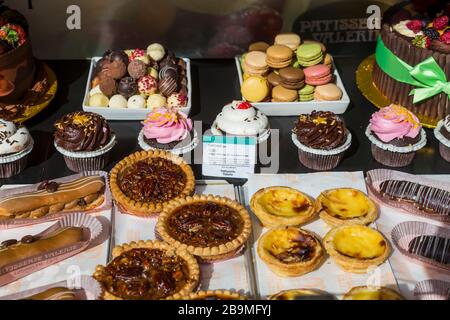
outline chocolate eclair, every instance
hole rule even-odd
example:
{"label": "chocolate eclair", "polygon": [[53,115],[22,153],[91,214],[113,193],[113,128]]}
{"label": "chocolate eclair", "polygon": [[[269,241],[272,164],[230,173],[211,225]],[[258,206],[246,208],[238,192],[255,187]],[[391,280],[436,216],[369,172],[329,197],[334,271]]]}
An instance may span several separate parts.
{"label": "chocolate eclair", "polygon": [[63,287],[54,287],[43,291],[30,296],[26,297],[20,300],[75,300],[76,298],[76,292],[73,290]]}
{"label": "chocolate eclair", "polygon": [[92,151],[97,150],[106,145],[110,141],[111,135],[111,130],[106,120],[101,116],[95,113],[79,111],[77,111],[65,115],[65,116],[55,123],[56,132],[55,133],[55,141],[56,145],[68,151]]}
{"label": "chocolate eclair", "polygon": [[439,263],[447,265],[450,263],[450,239],[442,237],[431,235],[422,235],[412,239],[408,245],[408,252],[414,254],[422,256],[426,258],[431,259]]}

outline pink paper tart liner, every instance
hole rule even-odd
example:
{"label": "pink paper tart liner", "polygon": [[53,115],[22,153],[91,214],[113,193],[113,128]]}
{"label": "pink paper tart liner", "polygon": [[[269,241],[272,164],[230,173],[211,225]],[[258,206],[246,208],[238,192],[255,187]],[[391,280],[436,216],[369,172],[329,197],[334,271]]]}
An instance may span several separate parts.
{"label": "pink paper tart liner", "polygon": [[[50,180],[59,183],[63,183],[75,180],[82,177],[86,176],[99,175],[103,177],[105,182],[104,200],[102,204],[96,208],[87,211],[83,211],[84,213],[95,214],[112,208],[112,198],[109,183],[108,173],[104,171],[88,171],[52,180]],[[77,212],[75,211],[67,211],[65,212],[49,214],[39,218],[28,218],[6,219],[0,219],[0,230],[5,229],[10,229],[57,220],[72,212]],[[2,189],[0,198],[18,194],[33,191],[35,191],[42,182],[40,182],[35,184],[21,187],[6,189]]]}
{"label": "pink paper tart liner", "polygon": [[438,262],[432,259],[417,254],[411,253],[408,250],[409,243],[415,238],[421,236],[436,236],[446,238],[450,243],[450,229],[418,221],[407,221],[396,225],[391,232],[391,237],[394,244],[400,252],[408,258],[417,263],[428,267],[432,267],[442,271],[450,273],[450,265]]}
{"label": "pink paper tart liner", "polygon": [[83,227],[89,230],[84,236],[83,241],[71,244],[68,246],[59,248],[6,265],[0,268],[0,286],[8,284],[17,280],[75,255],[85,250],[102,232],[103,228],[101,223],[96,217],[78,212],[80,213],[75,213],[67,214],[51,226],[40,233],[32,236],[44,236],[61,228],[70,227]]}
{"label": "pink paper tart liner", "polygon": [[52,288],[60,287],[64,287],[74,291],[75,296],[73,300],[100,300],[100,298],[102,291],[100,284],[92,277],[87,275],[81,275],[62,281],[27,290],[17,293],[11,294],[6,296],[0,297],[0,300],[22,300],[45,291]]}
{"label": "pink paper tart liner", "polygon": [[425,280],[417,283],[414,289],[414,295],[415,299],[420,300],[450,300],[450,282],[440,280],[432,279],[428,279],[430,280]]}
{"label": "pink paper tart liner", "polygon": [[[168,149],[167,151],[169,151],[173,153],[178,155],[185,154],[190,152],[197,147],[199,141],[197,132],[194,128],[193,133],[193,138],[190,144],[187,144],[189,145],[178,148],[176,147],[172,149]],[[138,136],[138,143],[141,148],[145,151],[151,150],[155,150],[156,148],[151,147],[150,145],[145,142],[144,137],[143,129],[142,128]]]}
{"label": "pink paper tart liner", "polygon": [[379,203],[384,204],[394,208],[399,209],[407,213],[423,217],[445,223],[450,223],[450,215],[428,213],[414,206],[414,204],[406,201],[398,201],[395,199],[391,199],[387,196],[383,197],[380,192],[380,184],[386,180],[400,180],[412,182],[427,186],[441,189],[450,192],[450,183],[442,182],[398,171],[386,169],[376,169],[367,172],[366,181],[368,192],[371,198]]}

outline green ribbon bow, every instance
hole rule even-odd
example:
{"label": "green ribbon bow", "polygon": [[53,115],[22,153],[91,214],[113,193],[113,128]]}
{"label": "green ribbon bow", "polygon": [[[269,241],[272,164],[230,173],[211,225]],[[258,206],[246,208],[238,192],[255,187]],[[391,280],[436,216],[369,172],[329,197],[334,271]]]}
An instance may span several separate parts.
{"label": "green ribbon bow", "polygon": [[378,36],[375,56],[378,66],[387,74],[391,77],[400,82],[406,83],[418,87],[411,90],[410,95],[414,95],[413,99],[413,103],[417,103],[441,93],[442,92],[446,93],[450,100],[450,82],[448,82],[444,72],[433,57],[429,57],[413,67],[409,65],[398,57],[385,46],[380,36]]}

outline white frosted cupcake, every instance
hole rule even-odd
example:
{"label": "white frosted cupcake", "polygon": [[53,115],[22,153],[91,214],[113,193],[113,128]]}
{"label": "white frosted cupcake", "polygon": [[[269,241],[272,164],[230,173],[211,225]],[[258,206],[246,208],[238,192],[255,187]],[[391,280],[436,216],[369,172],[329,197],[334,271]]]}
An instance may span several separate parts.
{"label": "white frosted cupcake", "polygon": [[28,155],[33,150],[33,140],[27,128],[20,126],[16,126],[13,122],[0,119],[0,178],[7,178],[19,174],[26,167]]}
{"label": "white frosted cupcake", "polygon": [[257,142],[260,143],[268,139],[270,134],[269,123],[267,116],[252,106],[249,102],[243,101],[234,101],[229,104],[225,105],[222,110],[216,118],[211,128],[211,132],[215,135],[249,136],[257,137]]}

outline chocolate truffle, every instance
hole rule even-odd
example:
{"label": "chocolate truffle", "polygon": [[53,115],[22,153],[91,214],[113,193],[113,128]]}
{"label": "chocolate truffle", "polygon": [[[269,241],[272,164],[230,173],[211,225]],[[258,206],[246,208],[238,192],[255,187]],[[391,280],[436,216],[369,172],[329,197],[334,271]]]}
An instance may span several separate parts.
{"label": "chocolate truffle", "polygon": [[135,79],[138,79],[144,76],[147,72],[147,68],[144,62],[140,60],[134,60],[130,62],[128,66],[128,71],[129,75]]}
{"label": "chocolate truffle", "polygon": [[173,93],[177,91],[177,83],[175,79],[173,78],[163,78],[165,79],[161,79],[159,83],[158,88],[161,93],[167,97],[171,95]]}
{"label": "chocolate truffle", "polygon": [[138,90],[138,85],[134,78],[130,77],[125,77],[120,80],[118,87],[118,93],[122,95],[128,99],[130,97],[136,94]]}
{"label": "chocolate truffle", "polygon": [[163,79],[168,77],[176,79],[178,78],[177,69],[175,66],[169,65],[165,65],[164,67],[160,69],[159,74],[159,79]]}
{"label": "chocolate truffle", "polygon": [[121,61],[116,60],[106,64],[105,65],[102,69],[101,73],[106,75],[107,76],[117,80],[125,76],[127,71],[126,65]]}
{"label": "chocolate truffle", "polygon": [[124,51],[120,50],[116,50],[112,52],[111,52],[109,56],[109,59],[112,61],[120,61],[126,65],[128,65],[129,61],[128,56]]}
{"label": "chocolate truffle", "polygon": [[99,83],[99,87],[103,94],[107,96],[107,97],[111,97],[113,95],[117,92],[117,84],[115,80],[111,77],[106,76],[102,76],[100,79]]}

